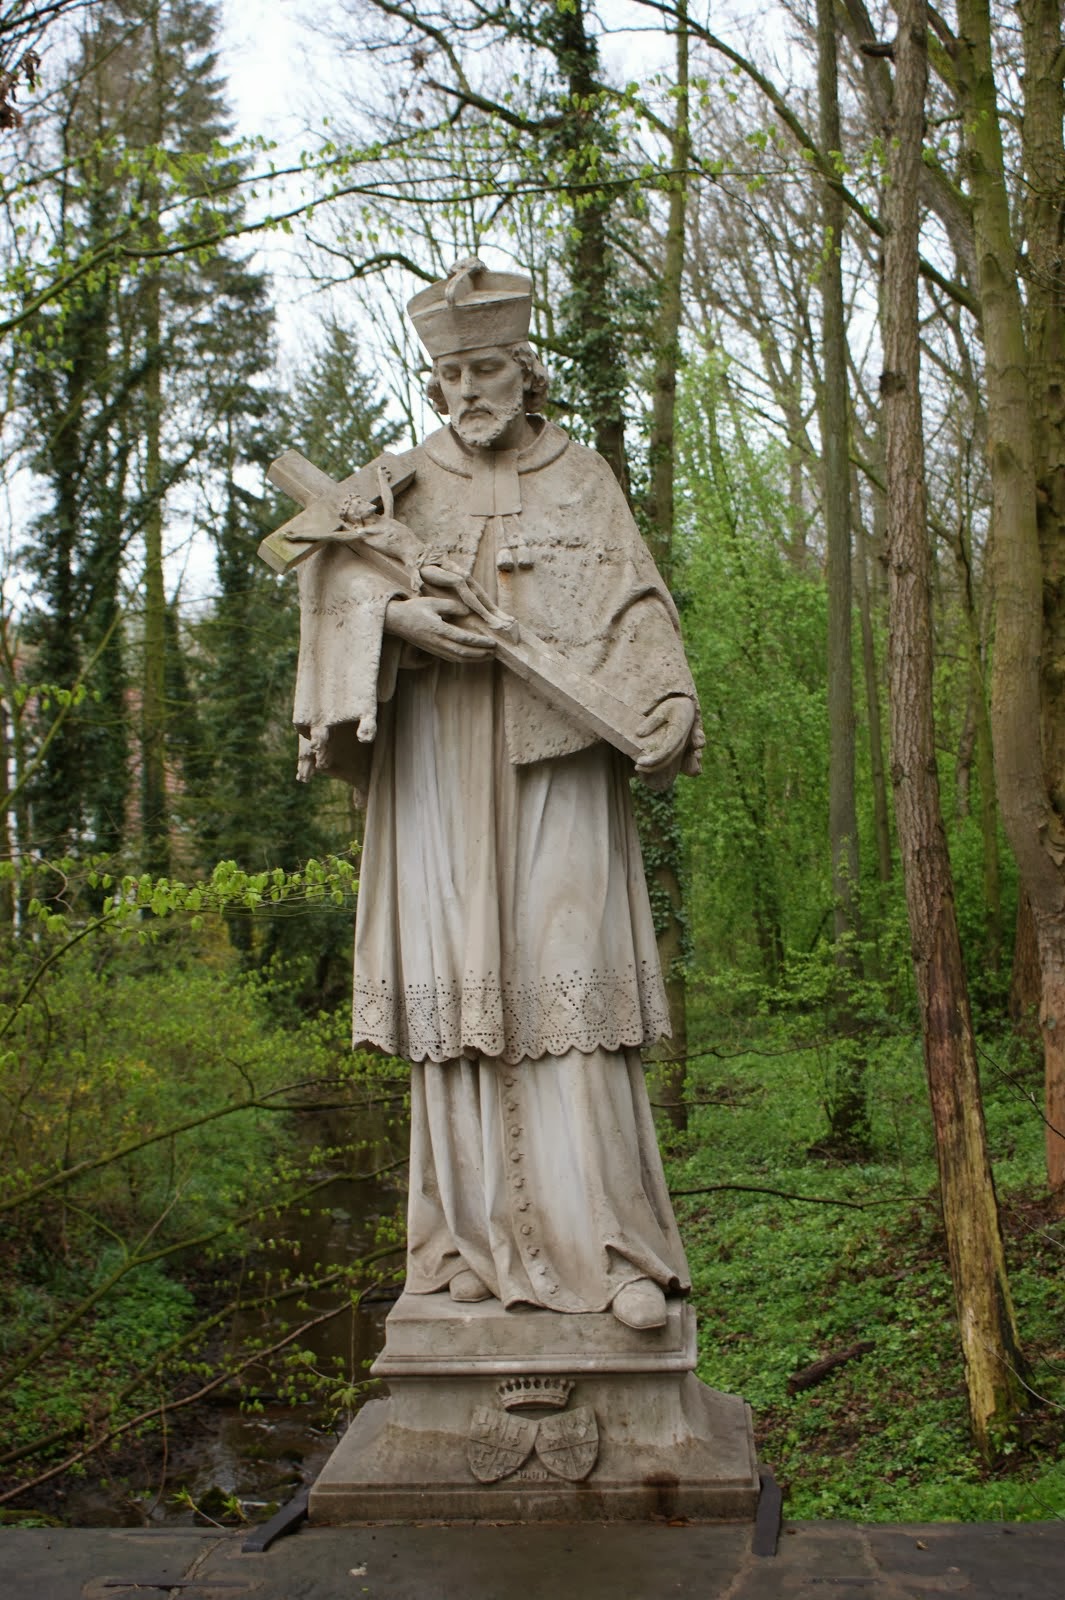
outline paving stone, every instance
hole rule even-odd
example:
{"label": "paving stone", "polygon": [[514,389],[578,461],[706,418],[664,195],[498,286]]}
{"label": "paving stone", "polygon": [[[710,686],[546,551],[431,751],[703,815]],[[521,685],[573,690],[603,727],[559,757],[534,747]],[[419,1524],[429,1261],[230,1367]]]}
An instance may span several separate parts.
{"label": "paving stone", "polygon": [[[153,1600],[153,1590],[144,1586],[155,1580],[173,1585],[218,1542],[218,1535],[191,1529],[169,1530],[83,1529],[8,1529],[0,1530],[0,1593],[4,1600],[125,1600],[134,1593]],[[113,1586],[121,1578],[131,1580],[125,1587]],[[156,1588],[155,1597],[166,1596],[167,1588]],[[189,1600],[206,1600],[191,1590]]]}
{"label": "paving stone", "polygon": [[0,1530],[0,1598],[6,1600],[212,1600],[446,1600],[667,1600],[670,1595],[700,1600],[917,1600],[956,1595],[962,1600],[1062,1600],[1065,1595],[1065,1523],[874,1526],[827,1522],[786,1524],[777,1557],[759,1558],[750,1553],[750,1527],[741,1525],[407,1526],[367,1528],[304,1528],[258,1555],[243,1552],[243,1533],[222,1535],[194,1530]]}
{"label": "paving stone", "polygon": [[[279,1600],[324,1600],[347,1595],[353,1600],[459,1600],[499,1600],[510,1595],[525,1600],[659,1600],[665,1596],[698,1595],[701,1600],[722,1600],[749,1553],[749,1527],[692,1528],[620,1525],[586,1527],[424,1527],[365,1530],[308,1530],[258,1560],[273,1561]],[[221,1574],[228,1564],[220,1551],[208,1570]]]}
{"label": "paving stone", "polygon": [[1045,1600],[1065,1596],[1065,1523],[967,1525],[960,1523],[905,1527],[871,1527],[866,1532],[877,1567],[892,1574],[901,1594],[907,1597],[956,1592],[971,1600]]}

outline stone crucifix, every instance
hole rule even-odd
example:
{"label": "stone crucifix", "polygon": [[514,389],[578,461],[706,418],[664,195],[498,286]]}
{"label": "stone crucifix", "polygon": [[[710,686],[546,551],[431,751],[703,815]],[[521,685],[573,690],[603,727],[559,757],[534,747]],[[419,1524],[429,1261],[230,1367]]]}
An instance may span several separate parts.
{"label": "stone crucifix", "polygon": [[[452,596],[468,610],[464,626],[493,643],[500,663],[539,691],[554,707],[638,763],[645,754],[644,717],[636,708],[591,676],[574,670],[564,656],[490,602],[474,579],[437,560],[413,531],[394,518],[394,498],[414,480],[416,468],[386,454],[338,484],[295,450],[288,451],[269,467],[268,479],[306,508],[261,542],[259,554],[277,573],[286,574],[329,545],[341,545],[359,556],[370,571],[396,584],[400,593]],[[376,734],[376,717],[367,713],[361,736],[368,741]],[[497,503],[489,471],[489,505]]]}

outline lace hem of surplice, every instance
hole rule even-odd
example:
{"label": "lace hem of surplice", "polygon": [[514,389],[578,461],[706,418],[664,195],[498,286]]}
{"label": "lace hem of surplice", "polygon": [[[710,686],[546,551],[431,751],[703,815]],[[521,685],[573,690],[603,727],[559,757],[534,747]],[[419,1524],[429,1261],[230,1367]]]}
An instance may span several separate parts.
{"label": "lace hem of surplice", "polygon": [[645,961],[624,972],[603,971],[546,977],[525,985],[501,984],[496,975],[398,987],[386,981],[355,977],[353,1023],[355,1044],[369,1044],[408,1060],[444,1062],[472,1052],[512,1063],[551,1055],[648,1046],[670,1031],[667,1005],[657,963]]}

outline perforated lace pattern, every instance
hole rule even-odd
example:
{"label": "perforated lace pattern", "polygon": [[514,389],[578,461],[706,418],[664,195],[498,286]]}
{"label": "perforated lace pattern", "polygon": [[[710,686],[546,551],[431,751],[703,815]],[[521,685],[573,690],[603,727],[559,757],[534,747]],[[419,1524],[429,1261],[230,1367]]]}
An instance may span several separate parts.
{"label": "perforated lace pattern", "polygon": [[502,985],[496,975],[409,985],[400,990],[383,979],[376,982],[355,975],[353,1014],[355,1044],[368,1043],[409,1060],[447,1061],[471,1051],[510,1062],[601,1048],[609,1050],[648,1045],[669,1031],[668,1013],[658,965],[645,961],[625,972],[597,971],[544,978],[530,985]]}

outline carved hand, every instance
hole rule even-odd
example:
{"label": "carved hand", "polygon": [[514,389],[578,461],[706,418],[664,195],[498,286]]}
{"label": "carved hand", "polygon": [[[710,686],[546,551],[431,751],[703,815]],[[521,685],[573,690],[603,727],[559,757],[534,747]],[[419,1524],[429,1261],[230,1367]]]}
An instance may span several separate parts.
{"label": "carved hand", "polygon": [[638,735],[643,745],[643,752],[636,764],[636,771],[654,789],[666,788],[676,776],[695,720],[695,707],[688,697],[676,696],[664,700],[647,715],[638,731]]}
{"label": "carved hand", "polygon": [[407,599],[394,599],[389,602],[385,616],[386,630],[434,656],[450,661],[484,660],[494,652],[494,641],[457,625],[457,619],[468,617],[469,613],[458,599],[421,596]]}

